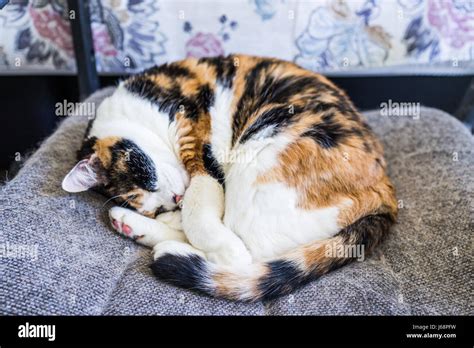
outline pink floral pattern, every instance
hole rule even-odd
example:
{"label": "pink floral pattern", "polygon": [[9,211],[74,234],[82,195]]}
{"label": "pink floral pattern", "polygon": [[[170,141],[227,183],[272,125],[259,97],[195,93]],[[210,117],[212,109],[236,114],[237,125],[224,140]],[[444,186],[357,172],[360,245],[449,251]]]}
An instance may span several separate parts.
{"label": "pink floral pattern", "polygon": [[466,43],[474,41],[474,3],[471,1],[471,8],[468,8],[469,4],[467,1],[463,0],[452,1],[440,0],[430,0],[428,3],[428,17],[430,25],[437,29],[441,36],[446,38],[448,44],[455,48],[462,48]]}
{"label": "pink floral pattern", "polygon": [[224,55],[224,50],[220,41],[215,35],[208,33],[206,34],[202,33],[198,33],[186,42],[186,57],[192,57],[199,58],[206,57]]}
{"label": "pink floral pattern", "polygon": [[55,11],[50,7],[45,7],[41,8],[29,7],[29,13],[33,26],[38,33],[43,39],[48,41],[58,49],[65,53],[67,56],[72,57],[74,54],[70,25],[69,21],[61,16],[61,14]]}
{"label": "pink floral pattern", "polygon": [[96,54],[99,54],[104,56],[113,57],[117,55],[117,50],[114,46],[106,25],[101,23],[92,23],[91,28],[92,26],[92,31],[94,43],[94,49]]}
{"label": "pink floral pattern", "polygon": [[188,21],[184,22],[183,31],[192,37],[186,41],[185,48],[187,58],[188,57],[193,57],[197,58],[218,56],[225,54],[224,42],[230,40],[232,32],[238,29],[238,24],[235,20],[231,20],[224,14],[218,17],[219,29],[215,34],[211,33],[207,33],[199,32],[193,35],[193,25]]}

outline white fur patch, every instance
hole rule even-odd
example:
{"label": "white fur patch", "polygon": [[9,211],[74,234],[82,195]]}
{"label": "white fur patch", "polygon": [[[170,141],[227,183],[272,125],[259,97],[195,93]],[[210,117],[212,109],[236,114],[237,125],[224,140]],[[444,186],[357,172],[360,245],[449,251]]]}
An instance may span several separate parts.
{"label": "white fur patch", "polygon": [[245,151],[252,153],[254,159],[252,163],[234,163],[230,168],[226,177],[226,203],[224,224],[242,239],[255,260],[264,260],[277,257],[290,250],[306,243],[331,237],[340,230],[337,223],[339,208],[333,207],[311,210],[304,210],[297,207],[297,192],[284,183],[264,184],[256,184],[258,176],[279,165],[278,156],[292,141],[291,137],[286,134],[280,134],[270,138],[258,139],[252,139],[239,146]]}
{"label": "white fur patch", "polygon": [[170,241],[164,241],[157,244],[153,248],[154,256],[154,260],[166,254],[179,255],[186,256],[195,254],[200,256],[205,259],[206,258],[203,252],[200,251],[189,244],[177,241],[173,241],[169,240]]}
{"label": "white fur patch", "polygon": [[232,184],[227,192],[226,203],[225,225],[231,229],[242,239],[254,258],[258,260],[264,260],[274,258],[292,249],[307,243],[328,238],[337,233],[340,229],[337,223],[340,208],[332,207],[309,210],[304,210],[297,207],[297,196],[295,190],[281,183],[260,185],[247,185],[240,183],[238,187]]}
{"label": "white fur patch", "polygon": [[210,108],[211,124],[211,136],[212,152],[215,159],[222,165],[225,172],[227,165],[227,160],[230,156],[232,136],[232,116],[231,112],[232,102],[234,97],[233,90],[217,84],[215,95],[215,100],[214,105]]}
{"label": "white fur patch", "polygon": [[222,219],[224,208],[224,196],[222,187],[216,180],[209,176],[206,175],[193,177],[184,197],[182,212],[182,220],[183,228],[188,239],[194,246],[204,251],[213,262],[224,264],[247,264],[251,263],[251,256],[242,241],[229,229],[224,226]]}

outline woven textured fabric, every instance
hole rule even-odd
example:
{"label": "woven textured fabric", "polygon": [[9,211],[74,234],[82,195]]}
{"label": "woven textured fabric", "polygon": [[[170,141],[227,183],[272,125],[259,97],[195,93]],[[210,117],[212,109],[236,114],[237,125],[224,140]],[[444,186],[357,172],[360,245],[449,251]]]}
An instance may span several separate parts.
{"label": "woven textured fabric", "polygon": [[[473,235],[472,198],[474,194],[474,139],[457,120],[438,110],[422,107],[419,118],[381,116],[378,111],[366,113],[369,123],[384,143],[390,175],[397,189],[400,207],[399,222],[383,246],[364,262],[356,262],[314,281],[290,295],[267,303],[246,304],[211,298],[164,284],[153,277],[149,268],[152,256],[150,250],[118,235],[110,227],[106,213],[112,205],[101,196],[92,192],[69,194],[62,191],[61,180],[75,162],[75,152],[79,148],[88,119],[79,115],[67,117],[59,128],[26,163],[18,175],[1,189],[0,197],[0,314],[136,315],[274,315],[297,314],[474,314],[471,302],[473,286]],[[106,89],[93,95],[88,101],[98,103],[114,90]]]}

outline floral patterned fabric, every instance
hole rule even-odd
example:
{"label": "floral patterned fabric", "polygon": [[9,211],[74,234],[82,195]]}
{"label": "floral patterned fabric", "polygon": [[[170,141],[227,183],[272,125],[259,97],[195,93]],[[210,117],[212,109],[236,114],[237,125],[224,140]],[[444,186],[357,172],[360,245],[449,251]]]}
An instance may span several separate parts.
{"label": "floral patterned fabric", "polygon": [[[98,71],[105,73],[123,73],[139,71],[152,65],[189,57],[213,56],[237,52],[257,55],[272,56],[294,61],[307,68],[320,71],[349,71],[359,68],[389,67],[403,65],[435,64],[441,62],[456,68],[461,61],[474,61],[474,0],[329,0],[296,1],[286,0],[91,0],[91,24]],[[75,20],[75,13],[68,10],[66,0],[11,0],[0,11],[0,72],[28,70],[59,72],[75,72],[75,60],[69,20]]]}

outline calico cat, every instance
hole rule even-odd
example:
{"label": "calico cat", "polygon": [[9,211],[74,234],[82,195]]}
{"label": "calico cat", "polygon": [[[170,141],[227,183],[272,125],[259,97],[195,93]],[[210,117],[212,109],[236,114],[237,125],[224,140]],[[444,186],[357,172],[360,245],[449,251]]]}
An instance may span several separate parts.
{"label": "calico cat", "polygon": [[96,188],[124,206],[110,209],[111,224],[120,233],[154,249],[154,260],[151,267],[157,277],[167,282],[214,296],[246,301],[267,300],[290,292],[305,283],[352,261],[355,257],[334,251],[355,246],[363,246],[367,255],[380,243],[396,219],[397,205],[394,189],[387,175],[382,146],[344,92],[324,77],[286,61],[240,55],[232,55],[225,57],[188,59],[151,68],[120,83],[115,92],[101,103],[95,119],[89,125],[77,164],[63,180],[63,188],[71,193]]}

